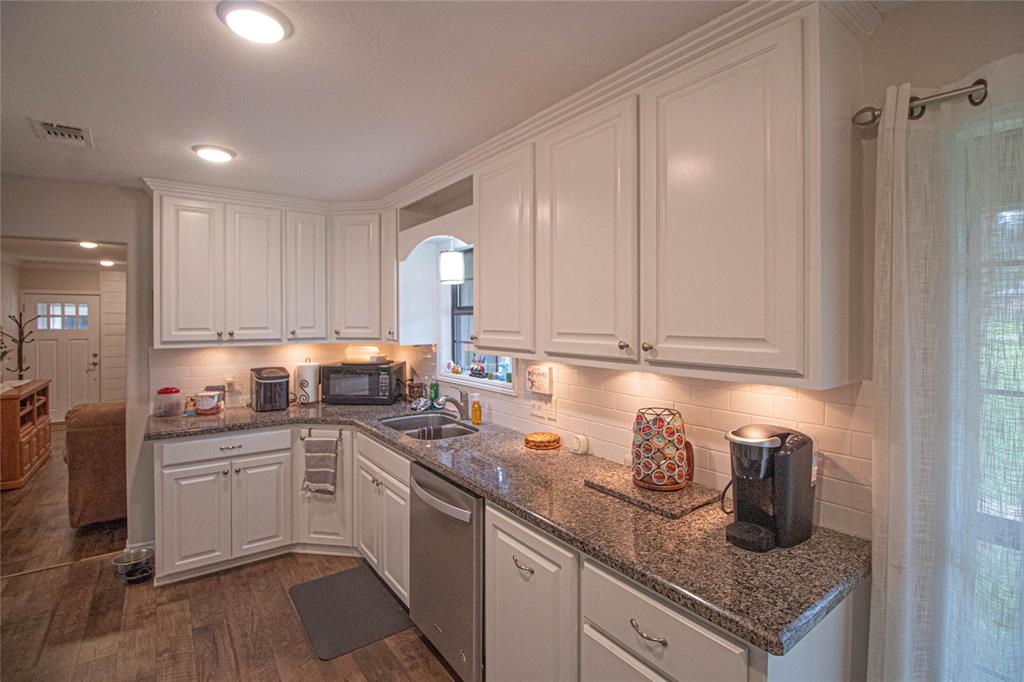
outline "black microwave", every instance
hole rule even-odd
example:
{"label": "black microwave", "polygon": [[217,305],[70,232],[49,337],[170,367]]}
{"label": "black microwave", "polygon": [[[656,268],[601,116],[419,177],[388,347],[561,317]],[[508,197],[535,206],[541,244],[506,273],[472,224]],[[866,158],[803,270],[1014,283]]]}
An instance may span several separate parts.
{"label": "black microwave", "polygon": [[321,367],[321,399],[323,403],[334,404],[393,404],[402,396],[405,376],[405,362],[393,362],[391,363],[344,363],[325,365]]}

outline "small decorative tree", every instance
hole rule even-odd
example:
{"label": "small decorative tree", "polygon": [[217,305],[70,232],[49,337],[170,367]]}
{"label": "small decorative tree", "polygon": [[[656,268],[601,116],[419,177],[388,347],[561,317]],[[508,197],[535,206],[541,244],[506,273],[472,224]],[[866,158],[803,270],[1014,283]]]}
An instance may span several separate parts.
{"label": "small decorative tree", "polygon": [[14,314],[7,316],[15,325],[17,329],[17,336],[13,335],[5,331],[0,331],[1,335],[12,340],[16,346],[17,367],[13,368],[7,368],[8,371],[17,373],[17,379],[24,379],[24,375],[31,367],[24,364],[24,346],[35,341],[31,337],[34,331],[28,327],[35,322],[38,316],[32,318],[28,320],[24,320],[24,311],[20,309],[16,317]]}

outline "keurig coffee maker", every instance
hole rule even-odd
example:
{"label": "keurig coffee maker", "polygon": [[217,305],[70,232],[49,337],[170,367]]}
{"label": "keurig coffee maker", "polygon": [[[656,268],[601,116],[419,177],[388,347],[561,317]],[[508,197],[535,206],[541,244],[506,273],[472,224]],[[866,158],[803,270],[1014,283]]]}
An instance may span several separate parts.
{"label": "keurig coffee maker", "polygon": [[726,436],[731,444],[731,467],[735,520],[726,527],[727,540],[738,547],[753,551],[766,551],[776,547],[792,547],[811,537],[813,505],[812,466],[813,442],[803,433],[771,425],[753,424],[734,430]]}

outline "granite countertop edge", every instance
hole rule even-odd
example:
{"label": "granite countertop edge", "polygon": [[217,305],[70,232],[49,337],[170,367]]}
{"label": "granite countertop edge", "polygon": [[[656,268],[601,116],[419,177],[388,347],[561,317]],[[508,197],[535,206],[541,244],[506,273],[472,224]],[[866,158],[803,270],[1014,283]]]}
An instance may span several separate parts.
{"label": "granite countertop edge", "polygon": [[[527,507],[507,499],[499,492],[466,479],[455,470],[425,458],[402,442],[406,437],[375,422],[385,417],[409,413],[404,411],[366,419],[356,415],[316,415],[308,413],[258,413],[245,408],[251,416],[250,420],[226,421],[216,418],[171,418],[179,428],[164,427],[169,418],[150,417],[144,438],[151,442],[284,426],[355,426],[369,436],[404,454],[412,460],[450,479],[517,517],[542,529],[573,548],[621,573],[671,602],[703,618],[755,646],[775,655],[783,655],[787,653],[870,575],[870,558],[859,574],[851,574],[824,594],[809,608],[782,630],[766,629],[739,614],[717,606],[639,564],[584,539],[551,519]],[[180,427],[184,422],[199,419],[203,421]],[[502,430],[521,436],[510,429],[497,427]]]}

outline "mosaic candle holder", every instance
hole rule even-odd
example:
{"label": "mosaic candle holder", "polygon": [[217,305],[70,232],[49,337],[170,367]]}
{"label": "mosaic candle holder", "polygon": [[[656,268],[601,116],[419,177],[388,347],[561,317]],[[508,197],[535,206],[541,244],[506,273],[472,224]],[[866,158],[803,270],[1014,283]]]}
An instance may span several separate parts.
{"label": "mosaic candle holder", "polygon": [[637,486],[652,490],[669,491],[683,489],[693,478],[693,455],[692,446],[686,439],[685,428],[681,414],[677,410],[666,408],[643,408],[638,411],[634,422],[632,451],[633,481]]}

